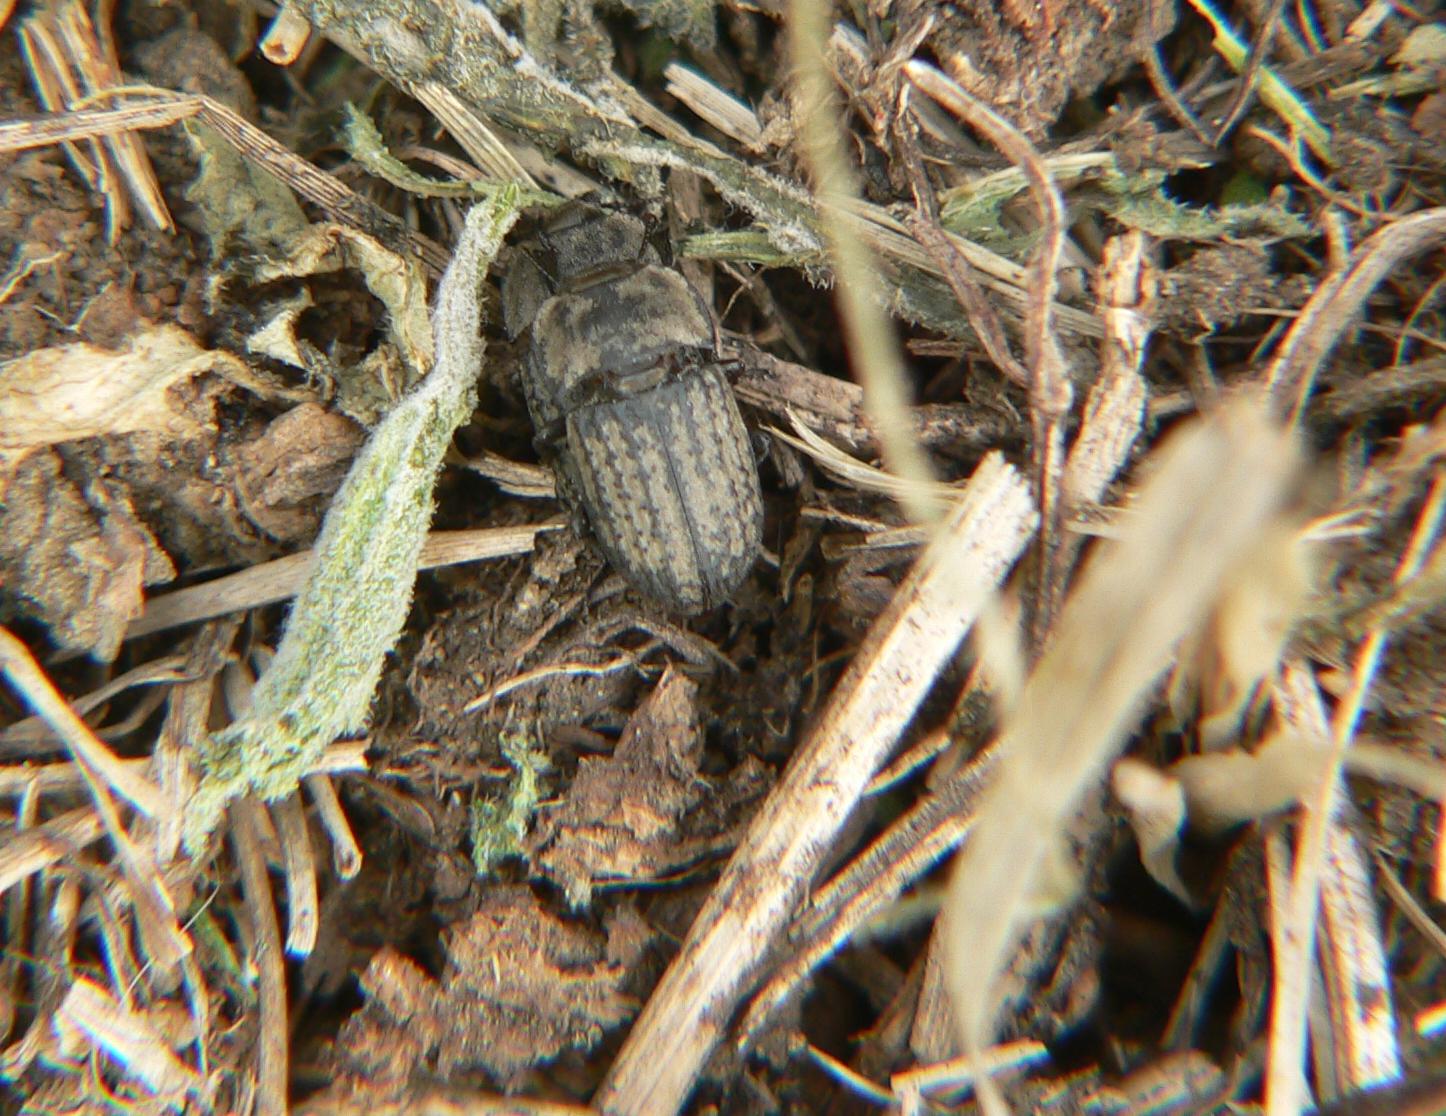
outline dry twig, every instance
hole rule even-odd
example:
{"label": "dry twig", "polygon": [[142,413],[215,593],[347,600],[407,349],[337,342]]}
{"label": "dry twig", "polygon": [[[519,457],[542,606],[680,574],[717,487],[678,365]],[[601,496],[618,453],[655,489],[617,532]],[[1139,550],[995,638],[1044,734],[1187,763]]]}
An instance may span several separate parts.
{"label": "dry twig", "polygon": [[1035,512],[1016,474],[994,454],[980,464],[962,499],[874,627],[814,729],[765,803],[696,920],[683,946],[633,1028],[595,1101],[604,1112],[674,1112],[681,1106],[707,1056],[720,1039],[734,1009],[859,797],[978,613],[988,591],[1001,580],[1033,533]]}

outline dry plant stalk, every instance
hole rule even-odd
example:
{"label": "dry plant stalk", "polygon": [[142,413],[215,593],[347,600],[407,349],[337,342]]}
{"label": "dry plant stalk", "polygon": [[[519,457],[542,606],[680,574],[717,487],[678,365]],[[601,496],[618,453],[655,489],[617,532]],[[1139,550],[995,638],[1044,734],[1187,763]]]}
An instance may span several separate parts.
{"label": "dry plant stalk", "polygon": [[[0,767],[0,795],[41,795],[59,793],[72,793],[86,787],[85,774],[78,764],[61,762],[38,765],[19,765]],[[366,771],[366,741],[343,741],[333,745],[322,755],[315,769],[317,779],[330,775]],[[147,768],[153,768],[153,757],[120,760],[121,766],[144,778]],[[0,851],[0,860],[10,850]]]}
{"label": "dry plant stalk", "polygon": [[[160,683],[185,681],[187,656],[175,655],[149,661],[117,676],[98,688],[78,698],[69,699],[68,703],[76,714],[83,717],[121,693],[133,687]],[[35,750],[48,751],[50,743],[58,739],[40,715],[31,715],[0,730],[0,754],[30,758]]]}
{"label": "dry plant stalk", "polygon": [[97,814],[116,851],[140,936],[150,962],[164,973],[171,973],[192,951],[192,942],[179,925],[173,901],[150,848],[132,839],[124,824],[113,790],[148,818],[157,817],[164,803],[156,786],[121,763],[64,701],[22,642],[0,627],[0,669],[33,708],[67,744],[77,765],[83,774]]}
{"label": "dry plant stalk", "polygon": [[845,128],[838,112],[832,78],[824,61],[830,9],[809,0],[796,0],[790,6],[788,22],[790,56],[794,67],[793,114],[805,160],[810,165],[820,206],[820,225],[836,277],[835,289],[852,367],[864,390],[864,405],[879,439],[886,469],[909,484],[897,496],[911,519],[917,523],[931,523],[938,519],[938,506],[914,494],[934,481],[934,470],[915,437],[909,409],[908,378],[902,362],[894,324],[883,308],[876,266],[851,222],[839,219],[837,210],[855,202],[861,194],[844,147]]}
{"label": "dry plant stalk", "polygon": [[316,943],[320,920],[315,860],[299,791],[273,804],[270,811],[280,841],[286,885],[288,926],[285,947],[288,956],[304,958],[311,953]]}
{"label": "dry plant stalk", "polygon": [[[1311,967],[1323,881],[1332,844],[1331,828],[1340,797],[1340,774],[1390,633],[1383,626],[1368,630],[1356,653],[1350,687],[1338,706],[1330,726],[1330,744],[1325,756],[1326,771],[1317,791],[1304,798],[1289,887],[1276,946],[1273,995],[1266,1082],[1266,1116],[1294,1116],[1302,1110],[1306,1095],[1303,1068]],[[1393,577],[1398,586],[1417,576],[1446,519],[1446,478],[1438,475]],[[1388,254],[1383,248],[1344,273],[1348,277],[1374,270],[1376,257]],[[1436,234],[1446,234],[1446,210],[1436,210],[1439,218]],[[1357,285],[1348,279],[1342,289],[1351,291]],[[1360,291],[1360,298],[1369,290],[1373,283]],[[1409,218],[1382,232],[1400,227]]]}
{"label": "dry plant stalk", "polygon": [[[962,842],[971,828],[974,805],[990,782],[998,751],[987,748],[895,822],[826,883],[812,889],[808,901],[790,924],[787,939],[791,953],[771,974],[767,984],[753,997],[737,1030],[735,1045],[741,1050],[758,1038],[777,1012],[807,977],[868,921],[891,904]],[[877,778],[865,793],[876,791]]]}
{"label": "dry plant stalk", "polygon": [[68,746],[77,764],[96,794],[113,790],[145,816],[155,817],[161,814],[164,804],[155,785],[125,766],[79,717],[58,692],[23,643],[7,630],[0,628],[0,670],[35,711]]}
{"label": "dry plant stalk", "polygon": [[251,923],[252,962],[258,975],[258,1015],[254,1088],[256,1111],[263,1116],[281,1116],[288,1111],[287,1098],[289,1051],[289,1032],[282,941],[260,836],[264,822],[263,807],[253,796],[245,796],[231,803],[229,827],[240,872],[244,903]]}
{"label": "dry plant stalk", "polygon": [[[1141,372],[1157,298],[1158,278],[1149,257],[1145,235],[1135,231],[1111,239],[1105,246],[1099,271],[1099,311],[1106,330],[1101,343],[1101,370],[1086,399],[1079,434],[1070,448],[1063,476],[1063,497],[1066,513],[1101,502],[1110,483],[1127,461],[1141,432],[1148,390]],[[1071,555],[1078,549],[1079,534],[1067,535],[1060,553]]]}
{"label": "dry plant stalk", "polygon": [[[44,10],[22,22],[18,30],[21,46],[42,105],[52,112],[70,109],[120,83],[122,78],[112,59],[102,48],[84,6],[71,0],[52,10]],[[90,159],[81,154],[79,145],[67,144],[67,151],[75,168],[91,188],[101,191],[105,197],[108,238],[113,245],[130,220],[129,194],[154,227],[167,233],[175,230],[145,148],[134,134],[124,132],[89,140]]]}
{"label": "dry plant stalk", "polygon": [[[993,988],[1007,953],[1040,896],[1070,811],[1121,745],[1180,641],[1201,623],[1234,570],[1278,515],[1296,467],[1296,453],[1290,438],[1272,425],[1259,402],[1242,398],[1212,417],[1174,435],[1153,457],[1122,538],[1100,546],[1064,607],[1045,651],[1000,735],[1001,765],[954,872],[944,912],[948,963],[947,978],[966,1053],[976,1055],[986,1047],[994,1015]],[[1007,1111],[997,1086],[982,1078],[980,1096],[991,1115]]]}
{"label": "dry plant stalk", "polygon": [[312,33],[311,25],[288,4],[283,3],[261,40],[260,49],[265,58],[276,66],[288,66],[300,56]]}
{"label": "dry plant stalk", "polygon": [[101,820],[92,809],[82,807],[53,818],[39,826],[25,830],[18,835],[9,837],[0,849],[0,895],[27,878],[59,862],[100,837],[104,831]]}
{"label": "dry plant stalk", "polygon": [[816,725],[760,811],[693,925],[685,943],[634,1026],[594,1103],[607,1113],[671,1113],[681,1108],[707,1056],[720,1040],[732,1014],[863,791],[972,624],[991,589],[1001,581],[1033,534],[1036,514],[1022,480],[996,453],[983,460],[957,505],[873,629]]}
{"label": "dry plant stalk", "polygon": [[131,132],[135,129],[165,127],[194,117],[214,130],[245,158],[281,180],[297,194],[321,208],[334,222],[364,231],[395,249],[416,256],[434,276],[443,273],[449,258],[444,248],[425,236],[405,229],[397,219],[351,189],[341,180],[307,162],[228,107],[204,95],[180,94],[153,88],[145,99],[106,109],[87,108],[40,118],[0,123],[0,151],[19,151],[71,141]]}
{"label": "dry plant stalk", "polygon": [[1029,294],[1024,323],[1024,345],[1029,384],[1032,477],[1041,520],[1038,549],[1037,592],[1031,606],[1033,643],[1037,643],[1054,615],[1063,586],[1062,571],[1054,558],[1060,548],[1061,508],[1060,492],[1064,463],[1064,423],[1074,400],[1066,360],[1055,331],[1054,306],[1065,233],[1065,205],[1052,175],[1034,145],[1013,125],[937,68],[914,59],[903,66],[911,84],[987,136],[1024,175],[1037,206],[1041,241],[1029,270]]}
{"label": "dry plant stalk", "polygon": [[1298,421],[1322,364],[1375,287],[1404,259],[1446,242],[1446,207],[1423,210],[1399,219],[1368,237],[1351,256],[1346,265],[1319,285],[1299,314],[1267,370],[1266,379],[1277,412]]}
{"label": "dry plant stalk", "polygon": [[[306,550],[241,570],[214,580],[150,598],[142,615],[127,626],[125,640],[186,624],[273,604],[295,596],[311,573],[315,559],[313,550]],[[544,524],[429,533],[418,560],[418,568],[424,570],[473,561],[530,553],[540,532],[557,529],[561,524],[549,522]]]}
{"label": "dry plant stalk", "polygon": [[669,63],[664,69],[667,91],[686,105],[701,118],[735,140],[751,153],[759,154],[764,151],[764,129],[756,114],[750,106],[694,70],[676,63]]}
{"label": "dry plant stalk", "polygon": [[312,796],[319,821],[331,841],[334,869],[339,879],[345,881],[355,878],[362,866],[362,853],[343,810],[332,779],[325,772],[306,776],[303,784]]}
{"label": "dry plant stalk", "polygon": [[209,1099],[207,1084],[197,1073],[178,1058],[164,1037],[144,1014],[132,1010],[120,1003],[104,988],[83,977],[76,977],[54,1015],[53,1023],[63,1050],[76,1057],[93,1048],[103,1049],[149,1092],[169,1107],[182,1108],[188,1095],[196,1097],[204,1107]]}

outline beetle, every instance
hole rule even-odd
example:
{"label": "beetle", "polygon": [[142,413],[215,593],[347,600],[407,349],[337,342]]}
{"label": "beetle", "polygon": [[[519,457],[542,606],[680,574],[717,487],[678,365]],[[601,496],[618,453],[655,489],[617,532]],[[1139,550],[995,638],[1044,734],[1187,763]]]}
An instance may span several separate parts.
{"label": "beetle", "polygon": [[563,501],[582,511],[608,561],[636,587],[674,612],[695,615],[730,598],[750,569],[762,543],[762,504],[758,474],[746,431],[717,348],[715,319],[681,272],[661,264],[639,219],[623,213],[572,207],[543,227],[539,249],[517,253],[503,280],[503,318],[510,336],[529,335],[521,374],[540,453],[554,465]]}

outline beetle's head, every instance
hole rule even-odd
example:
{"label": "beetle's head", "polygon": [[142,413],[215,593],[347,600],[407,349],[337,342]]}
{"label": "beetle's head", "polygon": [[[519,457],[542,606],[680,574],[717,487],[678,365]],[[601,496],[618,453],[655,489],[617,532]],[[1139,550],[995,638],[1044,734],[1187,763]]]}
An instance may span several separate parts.
{"label": "beetle's head", "polygon": [[610,270],[620,265],[656,262],[656,257],[648,243],[645,225],[641,220],[628,214],[579,206],[567,207],[549,222],[542,232],[542,241],[555,257],[558,284],[575,284],[597,271]]}

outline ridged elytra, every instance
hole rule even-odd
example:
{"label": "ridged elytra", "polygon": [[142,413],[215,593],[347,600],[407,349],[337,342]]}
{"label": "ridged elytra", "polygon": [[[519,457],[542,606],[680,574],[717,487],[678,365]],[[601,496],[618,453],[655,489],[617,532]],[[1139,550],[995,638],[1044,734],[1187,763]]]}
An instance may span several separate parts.
{"label": "ridged elytra", "polygon": [[675,613],[696,614],[726,601],[746,576],[761,547],[762,505],[758,474],[745,428],[716,347],[714,322],[707,307],[679,271],[663,266],[648,246],[641,221],[623,214],[573,207],[545,227],[534,250],[517,253],[503,282],[504,319],[511,336],[530,332],[523,367],[524,390],[540,450],[556,470],[560,497],[582,511],[608,561],[636,587]]}

